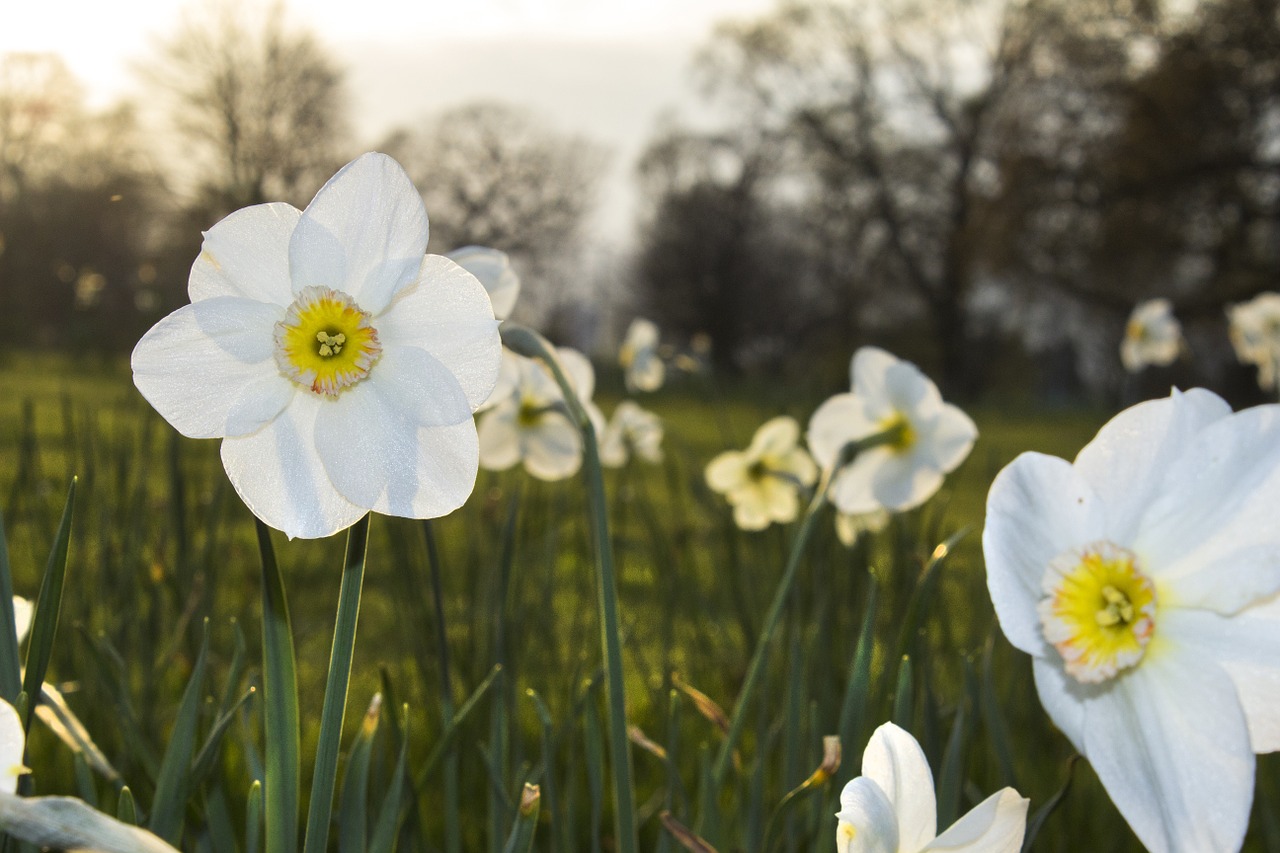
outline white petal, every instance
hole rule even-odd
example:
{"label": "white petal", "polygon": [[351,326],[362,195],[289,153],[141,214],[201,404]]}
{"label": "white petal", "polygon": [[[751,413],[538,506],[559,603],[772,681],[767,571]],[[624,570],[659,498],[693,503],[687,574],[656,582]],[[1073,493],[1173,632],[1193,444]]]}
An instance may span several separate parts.
{"label": "white petal", "polygon": [[592,400],[595,380],[594,369],[589,359],[578,350],[566,347],[557,347],[556,354],[561,366],[580,401],[585,404]]}
{"label": "white petal", "polygon": [[466,270],[441,255],[427,255],[423,260],[415,283],[401,291],[387,309],[372,321],[384,346],[409,345],[427,351],[453,374],[465,393],[472,411],[484,403],[494,389],[501,361],[501,347],[498,329],[483,288]]}
{"label": "white petal", "polygon": [[25,747],[25,737],[21,721],[15,709],[6,701],[0,699],[0,790],[11,795],[16,792],[18,778],[21,774]]}
{"label": "white petal", "polygon": [[923,849],[930,851],[947,851],[951,853],[1016,853],[1020,851],[1025,833],[1029,800],[1021,796],[1014,789],[1006,787],[983,801]]}
{"label": "white petal", "polygon": [[900,848],[913,851],[919,851],[936,836],[936,802],[932,775],[924,753],[915,739],[908,733],[892,723],[885,723],[875,730],[865,750],[862,762],[863,775],[874,781],[885,794],[892,806],[897,822]]}
{"label": "white petal", "polygon": [[1158,650],[1154,641],[1144,660],[1089,703],[1085,723],[1085,754],[1116,806],[1145,846],[1154,853],[1168,851],[1237,850],[1243,841],[1253,796],[1255,762],[1245,721],[1231,678],[1209,658],[1190,649]]}
{"label": "white petal", "polygon": [[1210,392],[1197,388],[1184,394],[1176,393],[1168,398],[1144,402],[1124,410],[1102,427],[1097,436],[1082,449],[1075,460],[1076,468],[1107,506],[1108,521],[1105,535],[1118,544],[1133,545],[1137,522],[1163,488],[1166,473],[1185,451],[1193,438],[1209,424],[1230,415],[1230,406]]}
{"label": "white petal", "polygon": [[290,537],[317,538],[330,535],[348,527],[365,514],[367,508],[355,505],[340,494],[329,479],[316,449],[314,437],[316,415],[324,402],[313,394],[296,394],[291,404],[269,424],[252,434],[223,440],[220,455],[229,478],[241,498],[255,515],[270,526],[283,531]]}
{"label": "white petal", "polygon": [[886,382],[886,374],[891,367],[901,361],[897,357],[878,347],[865,346],[858,349],[853,355],[850,368],[851,388],[854,393],[876,401],[881,404],[889,398]]}
{"label": "white petal", "polygon": [[[180,308],[153,326],[137,344],[130,359],[135,385],[152,406],[177,430],[190,438],[208,438],[247,433],[269,421],[290,398],[290,382],[280,375],[273,356],[273,326],[283,313],[281,307],[236,297],[214,297]],[[237,414],[232,424],[233,409]]]}
{"label": "white petal", "polygon": [[524,466],[531,475],[543,480],[554,481],[566,478],[576,473],[581,466],[582,456],[581,433],[565,416],[555,413],[548,413],[540,418],[535,426],[526,430],[522,437],[524,452]]}
{"label": "white petal", "polygon": [[989,491],[983,541],[989,592],[1004,634],[1016,648],[1037,656],[1055,654],[1043,638],[1036,606],[1042,595],[1042,578],[1051,560],[1070,549],[1094,542],[1105,528],[1104,507],[1088,485],[1065,460],[1036,453],[1023,453],[1001,471]]}
{"label": "white petal", "polygon": [[477,278],[489,296],[493,313],[498,320],[506,319],[513,309],[520,291],[520,278],[515,272],[506,253],[492,248],[477,246],[467,246],[447,253],[447,257],[465,269]]}
{"label": "white petal", "polygon": [[882,509],[874,493],[873,483],[876,472],[884,465],[892,452],[887,448],[877,447],[863,452],[850,464],[837,473],[830,487],[830,499],[840,512],[852,515],[858,515]]}
{"label": "white petal", "polygon": [[201,252],[192,266],[187,290],[192,302],[220,296],[236,296],[286,307],[294,301],[289,266],[289,244],[301,212],[289,204],[273,203],[252,206],[233,212],[205,232]]}
{"label": "white petal", "polygon": [[758,428],[747,451],[748,455],[755,459],[759,459],[765,456],[775,456],[786,452],[797,445],[800,433],[799,424],[790,416],[780,416],[769,420]]}
{"label": "white petal", "polygon": [[1085,709],[1087,702],[1108,688],[1105,684],[1083,684],[1066,673],[1059,656],[1052,650],[1047,658],[1032,657],[1034,679],[1040,701],[1051,719],[1080,753],[1084,752],[1084,731]]}
{"label": "white petal", "polygon": [[516,464],[521,458],[521,439],[517,420],[519,412],[519,404],[513,399],[509,398],[501,404],[480,414],[477,424],[479,447],[479,464],[487,470],[505,470]]}
{"label": "white petal", "polygon": [[825,468],[833,465],[840,451],[850,441],[868,436],[877,431],[877,425],[865,416],[865,405],[856,394],[844,393],[833,396],[820,405],[811,417],[806,438],[810,451],[819,465]]}
{"label": "white petal", "polygon": [[464,504],[474,489],[478,468],[478,439],[475,424],[469,419],[458,424],[418,429],[413,447],[415,452],[401,459],[388,481],[386,489],[372,508],[375,512],[407,518],[435,518],[448,514]]}
{"label": "white petal", "polygon": [[764,460],[771,471],[787,474],[795,478],[797,482],[805,486],[810,486],[817,480],[818,470],[816,465],[810,455],[803,449],[799,447],[794,447],[787,452],[778,456],[773,456]]}
{"label": "white petal", "polygon": [[324,185],[302,215],[291,237],[289,255],[293,293],[309,286],[327,286],[350,295],[364,312],[379,315],[399,290],[414,282],[429,239],[427,217],[419,194],[399,164],[384,154],[368,153],[347,164]]}
{"label": "white petal", "polygon": [[899,512],[919,506],[932,497],[942,485],[943,477],[940,471],[922,462],[919,453],[896,453],[890,452],[881,457],[881,463],[872,476],[872,491],[878,504],[892,511]]}
{"label": "white petal", "polygon": [[935,417],[943,404],[938,388],[913,363],[898,360],[895,364],[888,366],[883,375],[884,386],[888,403],[892,410],[907,415],[912,422],[929,420]]}
{"label": "white petal", "polygon": [[1179,448],[1180,452],[1157,483],[1148,508],[1141,518],[1133,549],[1149,562],[1150,570],[1160,584],[1172,588],[1180,604],[1209,607],[1228,614],[1280,589],[1280,537],[1275,530],[1275,512],[1280,503],[1280,406],[1270,405],[1249,409],[1214,421]]}
{"label": "white petal", "polygon": [[930,424],[928,430],[918,437],[922,453],[927,453],[930,463],[943,473],[950,473],[968,456],[978,435],[976,425],[962,410],[952,404],[943,404],[938,414]]}
{"label": "white petal", "polygon": [[897,819],[891,803],[882,789],[872,780],[864,776],[851,779],[841,791],[841,810],[837,814],[837,853],[896,853],[900,850]]}
{"label": "white petal", "polygon": [[750,465],[745,454],[739,451],[725,451],[712,459],[705,469],[705,478],[709,487],[714,491],[722,494],[738,487],[747,479],[747,469]]}
{"label": "white petal", "polygon": [[520,363],[523,359],[504,347],[502,347],[498,375],[493,389],[477,411],[486,410],[512,397],[515,393],[519,385],[522,371]]}
{"label": "white petal", "polygon": [[16,638],[20,644],[25,638],[30,628],[34,607],[33,602],[23,597],[14,595],[12,601]]}
{"label": "white petal", "polygon": [[635,358],[625,372],[625,381],[629,389],[647,392],[655,391],[662,386],[665,378],[665,366],[661,358],[651,351],[644,351]]}
{"label": "white petal", "polygon": [[739,529],[752,532],[766,529],[773,521],[769,509],[768,503],[759,489],[752,489],[730,495],[730,501],[733,506],[733,515],[735,524]]}

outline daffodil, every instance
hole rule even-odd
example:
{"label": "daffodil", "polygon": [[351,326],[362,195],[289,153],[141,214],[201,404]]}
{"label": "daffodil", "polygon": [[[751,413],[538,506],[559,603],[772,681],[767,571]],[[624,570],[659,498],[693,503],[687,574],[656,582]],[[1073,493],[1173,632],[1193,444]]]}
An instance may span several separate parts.
{"label": "daffodil", "polygon": [[837,535],[842,544],[850,548],[854,546],[864,533],[876,533],[882,531],[889,523],[891,516],[889,512],[883,509],[879,509],[868,512],[855,514],[837,512],[835,524]]}
{"label": "daffodil", "polygon": [[444,257],[424,255],[429,227],[420,197],[402,168],[386,155],[366,154],[341,169],[302,212],[286,204],[261,204],[232,213],[208,231],[189,278],[190,303],[157,323],[139,342],[132,355],[133,380],[146,399],[184,436],[220,439],[223,464],[236,491],[258,518],[294,537],[323,537],[349,526],[368,511],[415,518],[440,516],[463,504],[473,488],[477,467],[477,437],[471,413],[489,394],[498,372],[500,344],[489,298],[475,277]]}
{"label": "daffodil", "polygon": [[1126,370],[1132,373],[1139,372],[1148,365],[1166,366],[1176,361],[1182,346],[1182,334],[1181,325],[1173,313],[1172,304],[1168,299],[1158,298],[1142,302],[1135,307],[1129,318],[1121,346],[1121,361]]}
{"label": "daffodil", "polygon": [[795,519],[799,511],[798,489],[812,485],[817,479],[818,470],[809,454],[798,445],[801,428],[793,418],[782,416],[769,420],[757,430],[746,451],[727,451],[714,458],[708,465],[705,472],[706,480],[711,489],[724,495],[734,509],[734,521],[740,529],[752,531],[764,529],[774,522],[786,523]]}
{"label": "daffodil", "polygon": [[990,490],[983,541],[991,597],[1004,634],[1014,646],[1031,655],[1038,694],[1050,717],[1093,767],[1119,811],[1151,851],[1238,850],[1246,830],[1254,788],[1255,754],[1280,750],[1280,532],[1274,517],[1280,502],[1280,406],[1262,406],[1233,414],[1224,400],[1198,389],[1134,406],[1113,418],[1071,463],[1052,456],[1024,452],[998,475]]}
{"label": "daffodil", "polygon": [[[561,390],[548,368],[539,361],[505,351],[503,372],[513,390],[479,416],[480,465],[487,470],[505,470],[521,462],[528,473],[540,479],[554,481],[572,476],[581,466],[583,449],[581,433],[568,415]],[[579,351],[561,347],[555,352],[572,386],[598,433],[603,431],[604,418],[591,399],[594,391],[594,371],[588,359]]]}
{"label": "daffodil", "polygon": [[643,318],[635,318],[630,325],[619,353],[619,361],[625,372],[625,384],[630,391],[654,391],[661,387],[665,378],[665,365],[658,351],[660,336],[658,328],[653,322]]}
{"label": "daffodil", "polygon": [[958,408],[943,401],[936,387],[916,366],[875,347],[861,347],[851,360],[852,391],[831,397],[816,410],[810,421],[807,440],[816,462],[825,468],[835,464],[842,448],[850,442],[884,434],[891,440],[864,450],[834,476],[830,490],[831,501],[842,514],[859,515],[883,509],[898,512],[921,505],[939,489],[945,476],[967,458],[978,433],[971,419]]}
{"label": "daffodil", "polygon": [[662,462],[663,455],[661,445],[664,433],[661,419],[654,413],[644,409],[632,401],[624,399],[615,409],[600,438],[600,462],[607,467],[621,467],[625,465],[633,452],[638,457],[650,463]]}
{"label": "daffodil", "polygon": [[848,782],[841,793],[841,809],[837,816],[837,853],[918,853],[935,850],[951,853],[1015,853],[1020,850],[1025,832],[1029,801],[1008,786],[987,798],[940,835],[936,835],[936,802],[932,774],[922,749],[911,735],[892,723],[883,724],[874,732],[863,755],[862,775]]}
{"label": "daffodil", "polygon": [[1228,309],[1229,335],[1239,361],[1243,363],[1255,365],[1258,370],[1258,384],[1265,390],[1274,390],[1277,386],[1277,372],[1280,367],[1280,293],[1269,292],[1260,294],[1250,301],[1232,306]]}
{"label": "daffodil", "polygon": [[478,246],[466,246],[447,253],[447,257],[475,276],[488,293],[495,317],[500,321],[507,319],[514,308],[520,291],[520,278],[513,268],[508,255],[500,250]]}
{"label": "daffodil", "polygon": [[31,771],[23,763],[25,747],[25,735],[21,720],[15,709],[6,701],[0,698],[0,792],[15,794],[19,777]]}

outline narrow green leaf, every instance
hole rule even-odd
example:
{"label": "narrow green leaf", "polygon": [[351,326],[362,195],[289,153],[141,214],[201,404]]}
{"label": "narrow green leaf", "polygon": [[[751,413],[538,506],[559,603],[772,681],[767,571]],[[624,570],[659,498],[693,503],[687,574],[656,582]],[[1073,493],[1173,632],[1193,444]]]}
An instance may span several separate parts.
{"label": "narrow green leaf", "polygon": [[137,818],[136,805],[131,791],[127,785],[120,789],[117,805],[116,815],[118,820],[129,825],[137,825]]}
{"label": "narrow green leaf", "polygon": [[1074,767],[1079,759],[1080,755],[1073,755],[1068,759],[1065,778],[1062,786],[1054,795],[1032,814],[1028,821],[1022,848],[1023,853],[1028,853],[1047,820],[1066,797],[1072,785]]}
{"label": "narrow green leaf", "polygon": [[[78,479],[72,478],[60,523],[46,566],[32,620],[26,660],[25,675],[22,685],[29,698],[38,696],[40,688],[46,679],[59,617],[68,558],[71,526]],[[24,731],[29,732],[34,708],[32,702],[23,717]],[[11,608],[11,598],[6,601]]]}
{"label": "narrow green leaf", "polygon": [[523,788],[521,800],[511,831],[503,848],[503,853],[528,853],[532,848],[537,824],[540,805],[540,791],[538,786],[526,783]]}
{"label": "narrow green leaf", "polygon": [[344,776],[340,798],[338,819],[339,829],[338,845],[340,853],[364,853],[368,840],[368,779],[373,740],[380,719],[382,699],[380,694],[375,694],[350,751]]}
{"label": "narrow green leaf", "polygon": [[970,661],[964,660],[967,687],[966,696],[958,703],[950,735],[939,772],[937,805],[939,826],[950,826],[959,815],[961,794],[963,787],[966,751],[972,738],[973,722],[972,706],[976,701],[976,679]]}
{"label": "narrow green leaf", "polygon": [[193,763],[191,772],[192,784],[197,787],[213,770],[218,754],[219,747],[230,725],[237,717],[241,709],[256,691],[251,687],[230,707],[215,722]]}
{"label": "narrow green leaf", "polygon": [[984,725],[993,746],[1000,772],[1000,781],[1003,786],[1018,788],[1014,759],[1008,729],[1001,711],[995,688],[993,660],[995,639],[994,634],[989,637],[983,654],[980,702]]}
{"label": "narrow green leaf", "polygon": [[451,724],[441,734],[430,753],[415,777],[416,786],[421,789],[430,775],[453,743],[463,724],[467,721],[482,699],[496,683],[503,669],[499,666],[495,666],[486,678],[459,709]]}
{"label": "narrow green leaf", "polygon": [[400,816],[403,807],[405,783],[407,777],[408,743],[408,705],[403,707],[405,734],[401,746],[393,778],[384,798],[368,849],[369,853],[394,853]]}
{"label": "narrow green leaf", "polygon": [[16,634],[16,623],[12,605],[13,595],[12,581],[5,530],[2,513],[0,513],[0,697],[11,704],[15,701],[22,684],[19,644]]}
{"label": "narrow green leaf", "polygon": [[81,799],[94,808],[99,808],[99,803],[96,784],[83,753],[76,752],[73,759],[74,773],[76,780],[76,787]]}
{"label": "narrow green leaf", "polygon": [[540,721],[542,758],[541,762],[543,770],[540,787],[545,791],[552,843],[553,849],[565,849],[560,814],[556,797],[555,772],[555,755],[556,743],[554,723],[549,709],[536,691],[530,688],[526,693],[534,703]]}
{"label": "narrow green leaf", "polygon": [[[588,695],[583,714],[584,753],[590,815],[590,836],[592,840],[592,851],[598,852],[603,808],[604,790],[603,779],[605,771],[603,739],[594,695]],[[589,694],[593,694],[600,682],[596,681],[588,687]]]}
{"label": "narrow green leaf", "polygon": [[862,744],[871,690],[871,672],[875,640],[874,633],[877,606],[878,586],[874,578],[869,575],[864,613],[858,641],[850,665],[848,679],[840,716],[839,729],[842,746],[847,751],[857,750]]}
{"label": "narrow green leaf", "polygon": [[905,655],[901,659],[898,674],[891,719],[897,725],[907,731],[911,731],[913,727],[912,721],[913,715],[913,668],[911,658]]}
{"label": "narrow green leaf", "polygon": [[154,833],[175,844],[181,840],[182,826],[192,781],[190,771],[201,707],[208,646],[208,621],[206,618],[200,650],[180,703],[177,717],[159,771],[149,827]]}
{"label": "narrow green leaf", "polygon": [[255,779],[251,785],[247,799],[246,808],[245,853],[258,853],[262,836],[263,799],[262,783]]}
{"label": "narrow green leaf", "polygon": [[255,519],[259,550],[262,563],[263,599],[263,702],[265,735],[265,771],[264,812],[266,831],[266,853],[294,853],[297,849],[297,828],[299,808],[299,716],[294,646],[285,592],[270,538],[270,530],[263,522]]}

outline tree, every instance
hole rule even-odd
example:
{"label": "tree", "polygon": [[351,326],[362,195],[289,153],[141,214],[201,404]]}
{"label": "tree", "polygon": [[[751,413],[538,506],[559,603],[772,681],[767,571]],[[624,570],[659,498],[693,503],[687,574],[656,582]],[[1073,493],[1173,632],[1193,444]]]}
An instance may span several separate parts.
{"label": "tree", "polygon": [[198,201],[215,218],[243,206],[281,199],[301,204],[344,162],[348,134],[342,71],[311,32],[288,23],[282,3],[268,5],[252,0],[208,0],[188,11],[177,30],[158,45],[157,55],[142,69],[147,79],[168,105],[171,123],[185,144],[183,161],[191,166]]}

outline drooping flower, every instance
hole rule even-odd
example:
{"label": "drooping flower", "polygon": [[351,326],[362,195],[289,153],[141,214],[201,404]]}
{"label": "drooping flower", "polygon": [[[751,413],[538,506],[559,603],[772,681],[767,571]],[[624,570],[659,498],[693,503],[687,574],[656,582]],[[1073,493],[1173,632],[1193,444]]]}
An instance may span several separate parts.
{"label": "drooping flower", "polygon": [[6,701],[0,698],[0,792],[15,794],[19,777],[31,771],[23,763],[25,747],[25,735],[21,720],[16,710]]}
{"label": "drooping flower", "polygon": [[1269,292],[1258,295],[1250,301],[1232,306],[1228,309],[1229,335],[1240,363],[1256,365],[1258,372],[1258,383],[1263,390],[1274,390],[1277,386],[1277,372],[1280,368],[1280,293]]}
{"label": "drooping flower", "polygon": [[635,318],[630,325],[619,353],[619,361],[625,372],[625,384],[630,391],[654,391],[661,387],[665,378],[665,365],[658,351],[660,336],[658,328],[653,322],[643,318]]}
{"label": "drooping flower", "polygon": [[1020,849],[1025,832],[1029,801],[1007,786],[984,800],[939,836],[936,832],[937,817],[934,781],[926,758],[916,739],[893,723],[884,723],[873,734],[863,755],[862,775],[848,782],[841,793],[841,810],[837,814],[837,853],[921,853],[932,850],[972,853],[1015,853]]}
{"label": "drooping flower", "polygon": [[626,400],[619,403],[600,437],[600,462],[607,467],[623,467],[633,453],[645,461],[656,464],[662,461],[663,455],[661,445],[664,433],[661,419],[654,413],[644,409],[632,401]]}
{"label": "drooping flower", "polygon": [[825,468],[835,464],[842,448],[850,442],[897,429],[897,437],[891,442],[865,450],[834,476],[829,496],[840,513],[859,515],[883,509],[899,512],[921,505],[939,489],[945,476],[967,458],[978,433],[971,419],[957,407],[943,402],[936,386],[914,365],[875,347],[861,347],[851,360],[852,391],[834,396],[820,406],[810,420],[807,441],[817,463]]}
{"label": "drooping flower", "polygon": [[705,472],[706,480],[711,489],[724,495],[734,509],[734,521],[740,529],[752,531],[765,529],[773,522],[786,523],[795,519],[799,511],[798,489],[811,486],[816,480],[818,472],[813,460],[805,450],[798,446],[800,427],[793,418],[782,416],[769,420],[757,430],[746,451],[727,451],[714,458],[708,465]]}
{"label": "drooping flower", "polygon": [[447,257],[476,277],[488,293],[495,317],[500,321],[508,318],[516,303],[520,290],[521,281],[510,262],[509,256],[500,250],[478,246],[466,246],[447,253]]}
{"label": "drooping flower", "polygon": [[1255,754],[1280,749],[1280,534],[1274,515],[1280,503],[1280,406],[1263,406],[1234,413],[1217,395],[1199,389],[1131,407],[1113,418],[1072,462],[1025,452],[998,475],[989,494],[983,542],[990,592],[1002,629],[1012,644],[1032,656],[1036,688],[1048,714],[1080,753],[1088,758],[1113,801],[1143,844],[1153,851],[1236,850],[1242,842],[1253,797]]}
{"label": "drooping flower", "polygon": [[856,514],[849,514],[841,512],[836,513],[835,525],[838,537],[842,544],[850,548],[854,546],[864,533],[876,533],[885,529],[891,518],[891,514],[883,508],[869,512]]}
{"label": "drooping flower", "polygon": [[1182,346],[1182,330],[1179,322],[1173,313],[1172,303],[1163,297],[1142,302],[1135,307],[1129,318],[1121,346],[1121,360],[1126,370],[1132,373],[1139,372],[1148,365],[1166,366],[1176,361]]}
{"label": "drooping flower", "polygon": [[500,345],[489,298],[475,277],[442,256],[424,255],[429,224],[420,197],[400,165],[383,154],[366,154],[344,167],[320,190],[304,212],[282,203],[252,206],[231,214],[208,231],[189,278],[190,303],[157,323],[132,352],[133,379],[145,398],[181,433],[191,438],[222,438],[221,456],[232,485],[256,516],[293,537],[318,538],[348,527],[368,511],[416,518],[440,516],[460,506],[473,489],[477,466],[477,441],[472,412],[488,396],[497,375]]}
{"label": "drooping flower", "polygon": [[[550,481],[564,479],[576,473],[581,466],[583,450],[581,434],[567,412],[561,390],[548,368],[542,362],[505,351],[503,371],[509,375],[512,392],[484,411],[479,417],[480,465],[488,470],[506,470],[521,461],[531,476]],[[598,434],[603,431],[604,418],[591,399],[594,391],[594,371],[589,360],[577,350],[562,347],[555,350],[559,361]]]}

